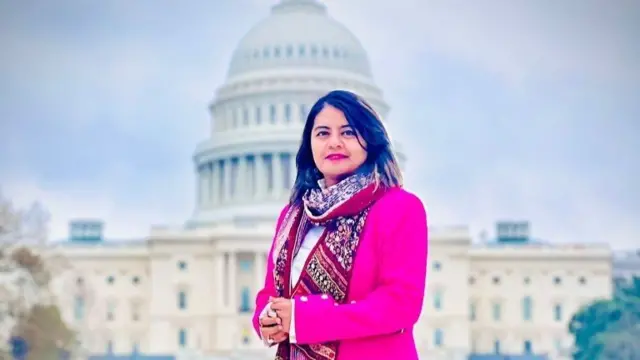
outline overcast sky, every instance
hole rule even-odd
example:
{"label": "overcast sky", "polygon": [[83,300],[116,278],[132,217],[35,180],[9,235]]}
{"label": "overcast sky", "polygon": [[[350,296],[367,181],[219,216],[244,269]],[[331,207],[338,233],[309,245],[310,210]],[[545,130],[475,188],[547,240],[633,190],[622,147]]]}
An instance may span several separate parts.
{"label": "overcast sky", "polygon": [[[368,51],[375,78],[393,109],[388,118],[393,137],[403,143],[409,157],[407,187],[425,200],[432,226],[468,224],[474,236],[486,228],[491,234],[496,219],[531,220],[533,236],[555,242],[608,242],[617,248],[631,248],[640,238],[640,40],[640,2],[629,0],[504,1],[490,0],[466,2],[455,0],[325,1],[331,14],[354,32]],[[165,0],[75,1],[0,0],[0,181],[3,194],[22,207],[37,199],[52,213],[52,238],[65,237],[69,218],[100,218],[106,221],[106,235],[113,239],[144,237],[152,224],[180,224],[192,214],[195,196],[192,156],[195,145],[209,132],[207,104],[223,81],[235,44],[278,0],[189,1],[179,3]]]}

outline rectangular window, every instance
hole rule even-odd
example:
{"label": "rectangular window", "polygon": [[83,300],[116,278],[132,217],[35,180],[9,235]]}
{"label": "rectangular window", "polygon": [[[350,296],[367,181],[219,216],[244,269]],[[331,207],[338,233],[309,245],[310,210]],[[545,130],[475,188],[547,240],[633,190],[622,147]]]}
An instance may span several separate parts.
{"label": "rectangular window", "polygon": [[526,321],[530,321],[532,318],[532,300],[530,296],[525,296],[527,297],[523,298],[522,304],[523,318]]}
{"label": "rectangular window", "polygon": [[140,314],[141,304],[137,301],[133,301],[131,304],[131,320],[134,322],[136,322],[140,320]]}
{"label": "rectangular window", "polygon": [[434,294],[433,303],[434,301],[434,307],[436,310],[440,310],[442,306],[442,292],[439,290],[437,290]]}
{"label": "rectangular window", "polygon": [[178,335],[178,342],[180,347],[185,347],[187,344],[187,333],[186,329],[180,329]]}
{"label": "rectangular window", "polygon": [[562,307],[560,304],[556,304],[554,307],[554,320],[559,322],[562,321]]}
{"label": "rectangular window", "polygon": [[85,298],[79,295],[78,294],[75,298],[74,311],[74,316],[76,320],[82,320],[84,316],[85,304],[84,299]]}
{"label": "rectangular window", "polygon": [[434,345],[437,347],[441,347],[443,344],[443,331],[440,329],[436,329],[434,333]]}
{"label": "rectangular window", "polygon": [[178,307],[181,311],[182,310],[186,309],[187,305],[187,296],[185,291],[179,291],[178,294]]}
{"label": "rectangular window", "polygon": [[245,259],[240,259],[238,260],[239,264],[239,267],[241,271],[246,273],[247,272],[251,271],[253,264],[251,260]]}
{"label": "rectangular window", "polygon": [[494,322],[495,321],[500,321],[501,317],[501,308],[500,303],[496,302],[493,305],[492,313]]}
{"label": "rectangular window", "polygon": [[241,299],[240,312],[245,313],[251,312],[252,308],[251,303],[251,296],[250,289],[246,286],[242,288],[241,295]]}
{"label": "rectangular window", "polygon": [[477,304],[473,303],[471,304],[470,305],[470,313],[469,315],[470,321],[475,321],[476,319],[476,305]]}
{"label": "rectangular window", "polygon": [[115,301],[111,300],[107,302],[107,311],[106,315],[107,321],[114,321],[115,319],[115,310],[116,306]]}

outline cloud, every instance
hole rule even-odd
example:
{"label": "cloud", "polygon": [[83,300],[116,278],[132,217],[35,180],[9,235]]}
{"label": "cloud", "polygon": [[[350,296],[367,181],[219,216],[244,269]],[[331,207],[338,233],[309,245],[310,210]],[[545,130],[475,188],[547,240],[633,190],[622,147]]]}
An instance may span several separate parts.
{"label": "cloud", "polygon": [[[456,0],[397,0],[393,4],[358,1],[330,3],[330,8],[337,18],[349,20],[352,29],[370,49],[376,70],[386,69],[385,65],[398,65],[397,70],[409,65],[411,71],[420,71],[426,57],[435,52],[450,57],[450,61],[460,61],[499,74],[505,81],[516,85],[524,81],[536,81],[538,77],[573,76],[586,77],[600,81],[637,85],[639,78],[638,63],[640,47],[634,39],[639,27],[640,5],[633,1],[622,1],[610,6],[594,0],[585,1],[573,0],[560,3],[546,2],[516,2],[497,0],[470,3]],[[411,82],[412,78],[400,78],[401,83]],[[392,76],[378,71],[381,76]],[[393,63],[399,59],[403,64]]]}
{"label": "cloud", "polygon": [[[376,78],[391,105],[390,127],[395,139],[402,141],[409,157],[408,185],[425,199],[434,225],[470,224],[476,232],[503,217],[532,220],[534,235],[553,241],[610,241],[617,246],[630,246],[640,230],[631,220],[640,216],[640,202],[632,179],[640,173],[631,160],[640,147],[636,138],[640,108],[632,98],[639,45],[631,40],[639,9],[631,2],[598,8],[595,1],[577,2],[523,4],[496,0],[477,4],[446,1],[399,0],[393,3],[360,1],[326,2],[329,12],[355,33],[369,53]],[[264,15],[275,1],[250,0],[228,3],[202,1],[176,8],[168,2],[142,1],[134,4],[104,3],[97,7],[66,0],[39,12],[24,5],[3,5],[0,39],[5,55],[0,63],[0,114],[5,120],[0,125],[5,137],[0,145],[1,184],[9,197],[23,204],[39,199],[52,213],[54,238],[66,235],[67,220],[76,217],[105,218],[109,238],[146,236],[151,224],[183,222],[193,207],[194,182],[191,155],[196,143],[206,138],[210,129],[207,104],[223,81],[231,55],[242,35]]]}
{"label": "cloud", "polygon": [[632,246],[640,229],[633,221],[640,213],[640,198],[634,180],[640,172],[631,155],[640,152],[640,142],[632,136],[640,129],[632,114],[640,115],[640,109],[630,95],[638,91],[638,61],[640,49],[633,39],[640,15],[638,3],[622,2],[616,8],[592,1],[529,4],[497,1],[470,4],[457,1],[426,1],[399,0],[393,3],[338,2],[329,4],[331,13],[344,22],[362,41],[369,53],[376,76],[392,106],[390,118],[392,132],[402,141],[409,156],[407,183],[421,195],[429,207],[433,224],[470,224],[477,233],[499,219],[532,220],[534,236],[557,242],[608,242],[617,247]]}
{"label": "cloud", "polygon": [[558,243],[607,243],[616,248],[632,248],[637,242],[636,236],[640,231],[640,226],[637,222],[637,210],[625,212],[625,207],[614,201],[609,196],[593,193],[598,189],[592,182],[566,172],[548,172],[524,165],[505,167],[488,167],[484,173],[471,177],[466,185],[458,186],[463,181],[456,181],[456,191],[442,191],[437,187],[422,187],[420,192],[433,213],[433,224],[468,224],[475,236],[485,229],[493,234],[492,224],[498,220],[530,221],[532,225],[532,235],[542,240]]}
{"label": "cloud", "polygon": [[[149,233],[149,226],[157,224],[177,224],[176,219],[186,219],[190,209],[186,207],[170,195],[163,199],[160,194],[156,196],[159,200],[150,200],[146,196],[136,197],[136,201],[130,204],[122,200],[121,188],[108,191],[104,188],[88,184],[82,187],[60,188],[49,190],[43,188],[34,181],[23,181],[19,183],[13,182],[2,188],[3,193],[10,197],[16,208],[26,209],[35,201],[40,202],[51,215],[49,226],[50,234],[50,240],[56,241],[65,238],[68,234],[68,227],[69,221],[79,219],[93,219],[106,220],[105,229],[105,237],[115,240],[144,239]],[[166,206],[165,200],[171,202],[173,206]]]}

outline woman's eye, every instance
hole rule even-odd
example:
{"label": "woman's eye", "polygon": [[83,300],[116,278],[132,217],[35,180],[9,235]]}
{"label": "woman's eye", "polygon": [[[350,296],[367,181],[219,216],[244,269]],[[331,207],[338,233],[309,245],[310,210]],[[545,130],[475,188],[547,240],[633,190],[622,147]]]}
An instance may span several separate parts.
{"label": "woman's eye", "polygon": [[343,133],[343,135],[348,136],[355,136],[355,131],[351,130],[345,130]]}
{"label": "woman's eye", "polygon": [[328,135],[328,132],[326,131],[319,131],[318,133],[317,131],[317,136],[324,136]]}

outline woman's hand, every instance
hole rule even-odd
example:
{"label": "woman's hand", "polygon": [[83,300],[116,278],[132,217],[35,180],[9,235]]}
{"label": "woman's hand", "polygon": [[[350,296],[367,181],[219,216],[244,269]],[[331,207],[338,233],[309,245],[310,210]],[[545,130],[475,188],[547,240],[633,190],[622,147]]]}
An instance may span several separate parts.
{"label": "woman's hand", "polygon": [[260,322],[260,329],[263,339],[266,339],[269,344],[275,343],[279,343],[287,339],[288,335],[286,331],[283,331],[283,327],[281,324],[281,319],[276,317],[271,317],[265,316],[259,320]]}
{"label": "woman's hand", "polygon": [[289,333],[291,324],[291,316],[292,304],[290,299],[280,298],[270,298],[269,302],[270,301],[272,304],[270,308],[276,312],[278,317],[281,321],[281,325],[284,332]]}

